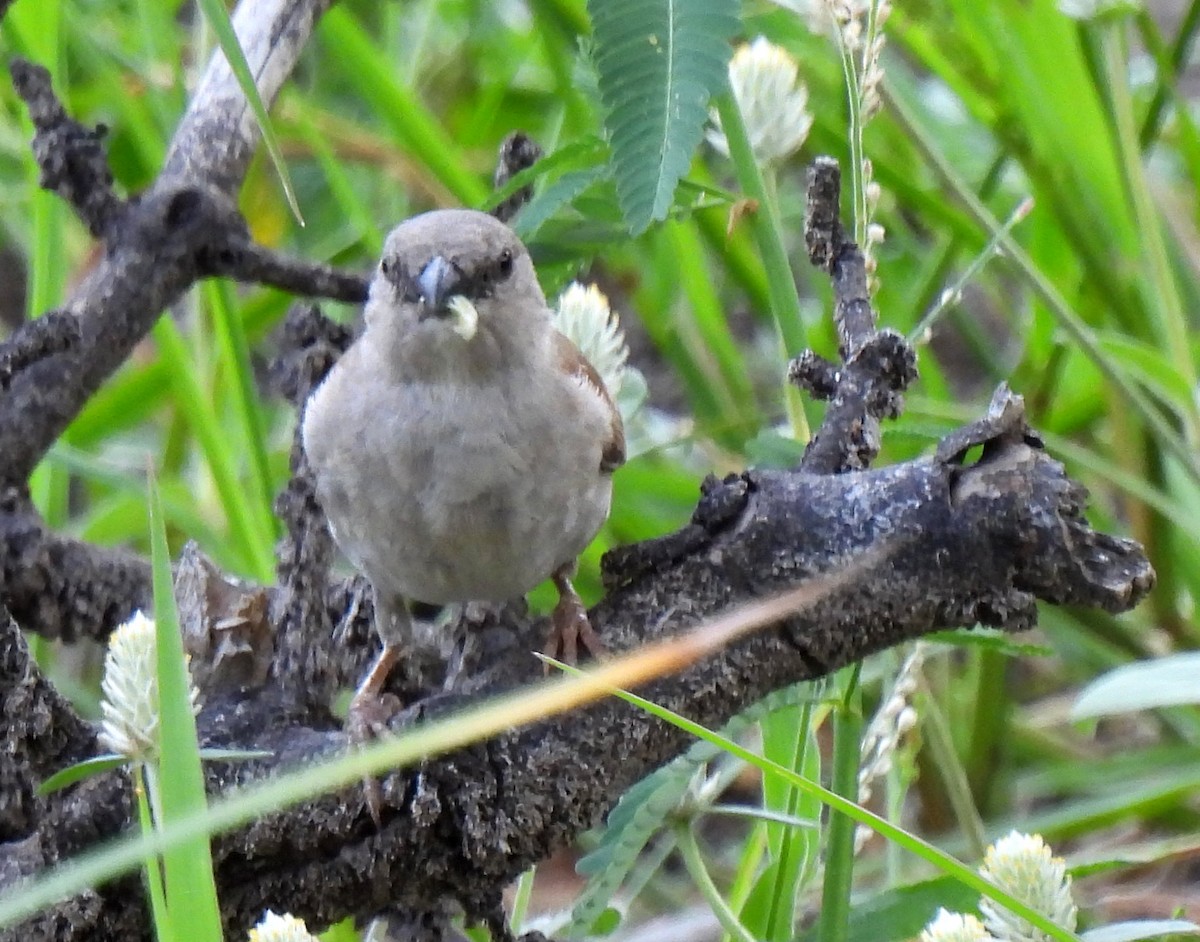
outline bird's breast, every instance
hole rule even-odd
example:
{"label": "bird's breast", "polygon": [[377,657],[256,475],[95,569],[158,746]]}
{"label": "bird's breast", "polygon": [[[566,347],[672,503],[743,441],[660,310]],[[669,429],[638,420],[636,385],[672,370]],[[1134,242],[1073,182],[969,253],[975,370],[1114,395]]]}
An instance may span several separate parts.
{"label": "bird's breast", "polygon": [[[554,386],[557,376],[523,376],[511,383],[452,385],[444,383],[373,383],[350,370],[348,377],[335,375],[313,397],[305,416],[306,449],[317,476],[318,492],[340,546],[373,582],[412,599],[436,603],[473,600],[505,600],[525,593],[583,550],[607,517],[611,493],[610,477],[599,472],[602,426],[568,382]],[[336,414],[329,407],[328,397],[352,402]]]}

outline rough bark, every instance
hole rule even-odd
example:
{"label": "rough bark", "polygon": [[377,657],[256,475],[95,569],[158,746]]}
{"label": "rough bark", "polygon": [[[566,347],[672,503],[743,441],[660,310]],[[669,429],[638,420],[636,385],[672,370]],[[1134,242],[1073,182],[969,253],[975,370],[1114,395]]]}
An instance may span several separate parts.
{"label": "rough bark", "polygon": [[[613,652],[676,634],[742,602],[773,595],[824,573],[854,571],[817,602],[642,692],[706,725],[717,726],[773,691],[935,630],[979,623],[1015,630],[1034,624],[1037,600],[1121,611],[1139,602],[1154,575],[1139,545],[1090,530],[1083,515],[1085,493],[1043,449],[1016,396],[1001,387],[983,419],[947,437],[932,458],[872,471],[880,420],[898,413],[916,361],[900,336],[876,329],[859,251],[840,231],[836,164],[822,162],[813,170],[808,231],[811,258],[833,278],[842,364],[801,356],[791,370],[796,381],[832,405],[800,468],[707,480],[691,522],[675,534],[612,552],[603,563],[608,594],[590,615]],[[32,789],[48,772],[95,753],[94,734],[38,673],[17,626],[56,638],[101,637],[149,597],[147,564],[131,556],[80,544],[48,532],[28,505],[27,474],[168,304],[198,278],[217,273],[240,275],[315,296],[362,297],[362,278],[274,256],[251,245],[233,200],[258,135],[219,56],[180,126],[161,178],[138,199],[122,200],[113,193],[98,133],[74,124],[56,103],[43,70],[18,63],[13,74],[34,116],[45,176],[105,243],[105,256],[61,312],[41,326],[30,325],[0,348],[0,596],[16,620],[0,611],[0,891],[123,832],[131,822],[127,779],[113,772],[42,799]],[[266,908],[291,911],[317,928],[345,916],[399,911],[420,937],[435,938],[456,905],[503,935],[499,893],[518,873],[599,821],[628,786],[688,746],[683,733],[619,702],[605,701],[498,737],[383,779],[383,827],[373,826],[358,787],[319,798],[218,837],[214,847],[223,916],[231,938],[241,937]],[[272,750],[272,759],[207,768],[213,795],[342,752],[348,744],[328,710],[332,690],[354,676],[371,652],[370,605],[358,582],[328,584],[332,545],[297,446],[279,510],[288,530],[279,554],[278,587],[227,586],[202,567],[184,566],[193,609],[187,637],[208,693],[199,725],[207,744]],[[474,626],[454,694],[429,693],[443,664],[411,664],[396,687],[411,705],[392,721],[397,729],[540,677],[541,665],[530,656],[543,630],[516,607]],[[112,940],[150,937],[138,881],[125,878],[56,904],[0,934],[0,939]],[[267,101],[274,97],[326,3],[319,0],[244,3],[236,22]],[[297,309],[284,328],[287,352],[276,374],[287,397],[299,404],[351,338],[310,309]],[[500,180],[520,171],[537,154],[509,146]],[[962,461],[978,445],[982,456],[968,467]]]}

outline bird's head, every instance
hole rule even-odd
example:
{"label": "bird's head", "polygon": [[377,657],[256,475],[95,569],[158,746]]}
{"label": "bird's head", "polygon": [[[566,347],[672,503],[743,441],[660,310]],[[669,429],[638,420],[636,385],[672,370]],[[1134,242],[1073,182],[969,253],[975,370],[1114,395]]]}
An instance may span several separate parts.
{"label": "bird's head", "polygon": [[367,311],[368,325],[384,321],[411,339],[421,335],[430,343],[450,342],[473,343],[480,334],[517,341],[526,331],[544,329],[541,324],[548,316],[546,304],[527,250],[513,231],[490,215],[470,210],[440,210],[419,215],[397,226],[389,235],[372,283]]}

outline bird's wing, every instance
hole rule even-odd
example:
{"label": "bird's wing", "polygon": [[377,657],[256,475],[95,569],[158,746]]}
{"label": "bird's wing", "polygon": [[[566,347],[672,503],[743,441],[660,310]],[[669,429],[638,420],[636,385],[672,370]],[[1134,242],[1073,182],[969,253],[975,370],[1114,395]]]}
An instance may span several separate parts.
{"label": "bird's wing", "polygon": [[620,413],[602,379],[593,366],[568,337],[555,330],[554,339],[556,361],[564,374],[575,379],[594,393],[609,415],[608,432],[601,451],[600,472],[612,473],[626,461],[626,448],[623,424]]}

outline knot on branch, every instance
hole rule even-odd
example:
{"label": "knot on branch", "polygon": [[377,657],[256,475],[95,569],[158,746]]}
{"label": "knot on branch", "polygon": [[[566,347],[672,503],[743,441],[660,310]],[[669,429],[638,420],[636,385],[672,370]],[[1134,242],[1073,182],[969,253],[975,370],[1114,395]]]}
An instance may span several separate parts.
{"label": "knot on branch", "polygon": [[987,412],[983,417],[944,436],[937,448],[935,459],[942,464],[961,464],[967,452],[973,447],[1001,442],[1022,442],[1040,450],[1044,447],[1041,437],[1027,424],[1023,397],[1013,393],[1006,383],[1001,383],[994,392]]}
{"label": "knot on branch", "polygon": [[848,370],[874,378],[866,386],[863,393],[864,404],[868,413],[879,418],[895,418],[900,415],[903,405],[902,392],[917,378],[916,353],[901,335],[887,328],[876,333],[860,347],[848,364]]}
{"label": "knot on branch", "polygon": [[789,381],[818,400],[827,401],[833,398],[837,391],[841,376],[840,367],[811,350],[805,350],[789,363],[787,374]]}
{"label": "knot on branch", "polygon": [[721,480],[710,473],[701,484],[701,497],[689,523],[681,529],[669,535],[635,544],[615,547],[607,552],[601,559],[602,582],[607,592],[629,584],[642,576],[658,573],[699,550],[742,515],[755,488],[753,474],[730,474]]}
{"label": "knot on branch", "polygon": [[880,419],[897,417],[903,409],[903,391],[917,376],[915,355],[903,338],[891,331],[881,331],[865,343],[847,365],[839,369],[811,353],[796,360],[789,366],[789,377],[819,397],[831,400],[824,422],[807,447],[802,463],[803,470],[821,474],[835,474],[868,468],[880,449]]}
{"label": "knot on branch", "polygon": [[249,240],[248,228],[235,202],[218,188],[201,183],[178,183],[173,181],[157,185],[131,202],[121,221],[118,233],[124,251],[142,253],[158,260],[159,265],[181,265],[192,278],[214,274],[222,263],[222,253]]}
{"label": "knot on branch", "polygon": [[704,528],[709,534],[713,534],[727,525],[743,511],[752,488],[751,478],[746,474],[729,474],[723,480],[710,473],[701,484],[701,498],[692,516],[692,522]]}
{"label": "knot on branch", "polygon": [[78,319],[67,311],[52,311],[37,319],[27,322],[0,346],[0,392],[7,391],[15,375],[31,364],[53,355],[74,348],[80,340],[80,329]]}
{"label": "knot on branch", "polygon": [[[1012,492],[1012,478],[1025,472],[1025,467],[1035,454],[1045,479],[1044,492],[1053,499],[1012,506],[1012,512],[1031,515],[1030,524],[1013,530],[1025,536],[1017,558],[1026,562],[1013,582],[1031,596],[1059,604],[1087,605],[1118,613],[1132,608],[1154,587],[1155,573],[1138,542],[1094,531],[1085,518],[1088,490],[1069,479],[1063,466],[1044,454],[1042,440],[1027,424],[1023,399],[1002,383],[994,394],[986,416],[949,434],[940,443],[934,459],[948,468],[951,502],[960,511],[972,500],[986,501],[991,508],[1004,508],[1003,496]],[[963,465],[971,448],[982,447],[975,463]]]}
{"label": "knot on branch", "polygon": [[33,152],[40,169],[40,185],[45,189],[56,192],[71,205],[95,238],[106,238],[112,224],[119,218],[126,204],[113,191],[113,179],[102,142],[107,130],[102,124],[90,129],[69,117],[54,92],[49,72],[43,67],[22,59],[17,59],[9,66],[14,88],[26,105],[35,129]]}

